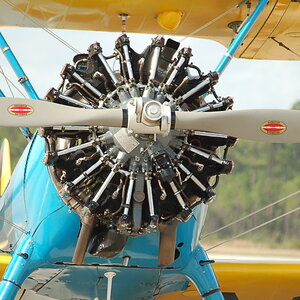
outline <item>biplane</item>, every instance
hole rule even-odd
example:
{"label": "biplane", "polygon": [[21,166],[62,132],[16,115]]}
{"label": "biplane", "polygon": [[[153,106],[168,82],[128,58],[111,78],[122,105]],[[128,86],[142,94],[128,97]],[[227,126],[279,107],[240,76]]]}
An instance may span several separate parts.
{"label": "biplane", "polygon": [[[300,4],[297,0],[219,1],[136,1],[1,0],[0,26],[33,27],[121,32],[111,55],[104,53],[99,41],[91,44],[86,53],[76,53],[72,63],[66,64],[61,72],[62,81],[58,88],[51,88],[43,100],[39,97],[17,60],[4,37],[0,34],[0,46],[30,98],[7,98],[0,89],[0,126],[19,127],[29,143],[11,177],[10,175],[9,146],[6,141],[2,144],[0,162],[1,186],[0,213],[0,232],[1,266],[4,273],[0,286],[0,299],[33,299],[38,296],[59,299],[137,299],[199,299],[199,295],[206,300],[229,299],[299,299],[299,265],[288,261],[282,264],[267,261],[237,262],[220,261],[214,265],[221,284],[221,289],[209,258],[199,241],[208,206],[215,198],[215,189],[220,175],[231,173],[234,163],[226,157],[238,138],[275,143],[299,143],[300,112],[274,109],[234,111],[232,97],[219,97],[215,87],[232,58],[299,60],[299,20]],[[163,35],[175,35],[208,38],[229,47],[215,70],[205,74],[192,60],[192,48],[180,47],[180,42],[170,38],[166,40]],[[142,53],[137,53],[131,46],[129,32],[158,34]],[[111,60],[118,62],[118,71],[112,67]],[[38,131],[32,135],[29,127],[39,127]]]}

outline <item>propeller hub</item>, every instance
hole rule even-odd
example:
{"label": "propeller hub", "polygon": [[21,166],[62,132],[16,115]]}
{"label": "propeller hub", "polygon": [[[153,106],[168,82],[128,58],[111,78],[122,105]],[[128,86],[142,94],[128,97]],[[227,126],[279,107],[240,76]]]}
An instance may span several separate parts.
{"label": "propeller hub", "polygon": [[159,102],[155,101],[148,101],[144,106],[144,118],[150,121],[157,121],[161,119],[162,115],[162,110],[161,105]]}

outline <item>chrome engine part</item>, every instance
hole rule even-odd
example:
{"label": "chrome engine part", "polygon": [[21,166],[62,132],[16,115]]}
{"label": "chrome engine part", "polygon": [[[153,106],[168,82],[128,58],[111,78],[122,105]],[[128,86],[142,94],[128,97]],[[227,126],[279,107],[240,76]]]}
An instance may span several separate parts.
{"label": "chrome engine part", "polygon": [[[84,219],[93,216],[95,220],[90,246],[90,254],[106,257],[111,257],[121,251],[128,237],[133,237],[155,231],[175,220],[186,222],[192,216],[194,207],[201,203],[210,203],[215,197],[214,189],[220,174],[229,174],[233,167],[233,162],[218,156],[218,148],[225,145],[225,155],[229,147],[233,146],[237,139],[224,135],[207,132],[183,130],[172,130],[172,112],[183,110],[205,112],[230,109],[233,104],[232,97],[223,98],[217,97],[214,87],[218,79],[218,74],[214,72],[204,75],[199,68],[190,62],[192,54],[191,48],[184,48],[178,51],[179,45],[176,41],[158,36],[152,42],[140,55],[131,48],[129,38],[125,34],[117,39],[113,55],[105,57],[99,43],[92,44],[88,49],[88,53],[75,55],[73,65],[67,64],[60,73],[63,79],[59,89],[52,88],[46,96],[47,100],[58,103],[88,109],[127,108],[132,104],[132,108],[137,114],[128,114],[128,128],[80,126],[58,126],[40,129],[40,134],[45,138],[47,146],[44,163],[48,165],[54,182],[63,200]],[[146,123],[150,124],[161,117],[161,124],[159,129],[149,126],[139,127],[140,121],[135,117],[143,109]],[[108,63],[110,59],[116,59],[119,63],[120,69],[115,72]],[[212,94],[216,99],[206,104],[203,94]],[[215,175],[215,184],[211,184]],[[170,116],[165,119],[161,115]]]}

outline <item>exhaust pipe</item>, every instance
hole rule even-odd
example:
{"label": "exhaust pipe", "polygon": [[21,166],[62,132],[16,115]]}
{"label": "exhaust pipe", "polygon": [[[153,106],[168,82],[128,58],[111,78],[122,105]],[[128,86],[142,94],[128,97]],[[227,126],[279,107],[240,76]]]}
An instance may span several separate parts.
{"label": "exhaust pipe", "polygon": [[88,246],[90,241],[92,230],[94,229],[95,219],[95,215],[89,215],[91,216],[83,217],[81,219],[82,225],[80,231],[75,250],[73,255],[72,262],[75,264],[80,265],[83,263]]}

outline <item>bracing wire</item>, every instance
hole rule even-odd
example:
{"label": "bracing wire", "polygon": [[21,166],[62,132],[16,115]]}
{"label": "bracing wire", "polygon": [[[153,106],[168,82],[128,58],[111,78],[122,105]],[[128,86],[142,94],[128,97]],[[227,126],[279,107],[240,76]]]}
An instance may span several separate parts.
{"label": "bracing wire", "polygon": [[179,41],[180,43],[187,39],[187,38],[192,36],[197,33],[206,28],[212,24],[219,20],[230,13],[234,10],[238,8],[247,2],[249,0],[244,0],[242,1],[231,8],[218,16],[212,20],[205,24],[200,26],[200,27],[195,30],[187,35]]}
{"label": "bracing wire", "polygon": [[13,98],[14,96],[14,94],[9,83],[7,76],[5,74],[3,69],[1,65],[0,66],[0,71],[4,78],[8,87],[8,89],[9,89],[12,96]]}
{"label": "bracing wire", "polygon": [[203,239],[211,235],[221,231],[246,219],[257,214],[262,211],[266,210],[266,209],[271,207],[292,197],[300,193],[300,190],[297,191],[288,195],[284,197],[257,210],[245,216],[230,223],[204,235],[202,238]]}
{"label": "bracing wire", "polygon": [[284,44],[283,42],[279,41],[274,37],[270,37],[270,39],[277,43],[280,47],[282,47],[288,51],[295,55],[296,55],[299,59],[300,55]]}
{"label": "bracing wire", "polygon": [[27,18],[33,23],[49,34],[67,47],[74,52],[78,54],[80,53],[76,48],[71,45],[62,38],[49,29],[41,25],[42,24],[32,18],[19,8],[11,2],[8,0],[3,0],[6,4],[17,10]]}
{"label": "bracing wire", "polygon": [[29,233],[20,226],[14,223],[9,220],[4,218],[5,217],[0,216],[0,222],[6,223],[20,231],[25,234],[27,234]]}
{"label": "bracing wire", "polygon": [[230,238],[215,245],[205,250],[205,251],[209,251],[224,244],[236,239],[249,233],[260,228],[269,224],[277,220],[293,213],[300,210],[300,206],[296,208],[278,216],[272,219],[254,227],[249,229],[250,230],[245,231]]}
{"label": "bracing wire", "polygon": [[5,79],[7,83],[13,97],[14,97],[14,95],[9,84],[10,83],[22,96],[26,98],[26,97],[22,91],[6,76],[0,64],[0,72]]}

